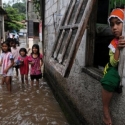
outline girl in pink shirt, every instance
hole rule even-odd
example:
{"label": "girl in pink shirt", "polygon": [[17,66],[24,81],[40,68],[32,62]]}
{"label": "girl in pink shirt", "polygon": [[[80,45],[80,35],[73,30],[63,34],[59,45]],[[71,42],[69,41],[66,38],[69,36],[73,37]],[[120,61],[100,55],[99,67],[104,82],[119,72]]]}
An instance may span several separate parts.
{"label": "girl in pink shirt", "polygon": [[39,85],[39,79],[42,78],[41,67],[43,63],[42,59],[43,57],[42,53],[41,55],[39,51],[39,46],[36,44],[35,43],[32,47],[32,52],[30,56],[29,57],[29,64],[31,64],[30,74],[31,82],[32,87],[34,83],[34,79],[36,79],[36,85]]}

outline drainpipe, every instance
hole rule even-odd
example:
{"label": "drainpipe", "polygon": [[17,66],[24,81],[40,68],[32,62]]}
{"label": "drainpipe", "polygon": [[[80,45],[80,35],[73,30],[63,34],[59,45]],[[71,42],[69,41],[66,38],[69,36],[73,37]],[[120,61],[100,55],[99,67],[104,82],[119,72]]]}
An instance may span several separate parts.
{"label": "drainpipe", "polygon": [[26,31],[27,29],[26,36],[26,43],[27,49],[29,47],[28,44],[28,7],[29,1],[27,0],[26,3]]}
{"label": "drainpipe", "polygon": [[[41,13],[42,26],[42,51],[44,59],[45,57],[44,54],[45,56],[44,47],[44,25],[45,17],[44,19],[45,15],[44,17],[45,13],[45,0],[41,0],[43,1],[40,0],[40,5],[41,5],[40,8],[40,13],[41,11],[40,15]],[[44,73],[44,63],[43,65],[43,75]]]}

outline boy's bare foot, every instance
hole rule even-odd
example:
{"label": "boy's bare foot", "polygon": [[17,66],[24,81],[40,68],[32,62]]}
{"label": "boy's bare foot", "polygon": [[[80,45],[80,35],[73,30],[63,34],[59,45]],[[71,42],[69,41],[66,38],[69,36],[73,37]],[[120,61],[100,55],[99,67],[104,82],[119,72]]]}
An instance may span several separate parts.
{"label": "boy's bare foot", "polygon": [[105,113],[104,112],[103,120],[104,124],[107,125],[112,125],[112,122],[111,117],[109,112]]}

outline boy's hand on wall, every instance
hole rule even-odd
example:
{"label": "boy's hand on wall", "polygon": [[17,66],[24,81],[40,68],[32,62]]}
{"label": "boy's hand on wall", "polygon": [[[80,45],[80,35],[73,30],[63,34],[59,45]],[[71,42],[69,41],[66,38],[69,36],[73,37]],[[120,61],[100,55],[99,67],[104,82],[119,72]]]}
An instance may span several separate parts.
{"label": "boy's hand on wall", "polygon": [[120,49],[120,48],[124,48],[125,46],[125,40],[123,36],[120,36],[119,39],[117,47]]}

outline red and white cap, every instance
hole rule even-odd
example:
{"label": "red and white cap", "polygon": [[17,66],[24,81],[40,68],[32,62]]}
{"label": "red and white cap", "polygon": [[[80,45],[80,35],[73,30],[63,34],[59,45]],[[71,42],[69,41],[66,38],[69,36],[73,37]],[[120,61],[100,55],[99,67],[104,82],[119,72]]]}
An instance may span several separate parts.
{"label": "red and white cap", "polygon": [[124,10],[119,8],[115,8],[117,9],[113,9],[109,17],[108,18],[108,22],[110,25],[110,19],[113,17],[117,17],[122,23],[124,19]]}

